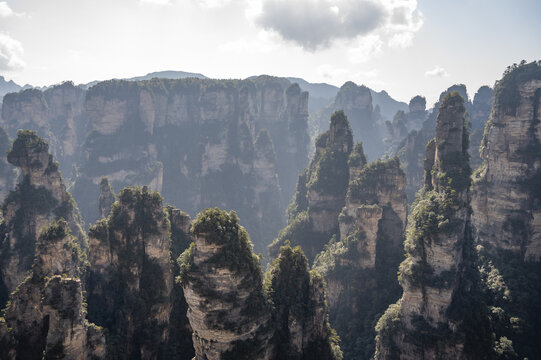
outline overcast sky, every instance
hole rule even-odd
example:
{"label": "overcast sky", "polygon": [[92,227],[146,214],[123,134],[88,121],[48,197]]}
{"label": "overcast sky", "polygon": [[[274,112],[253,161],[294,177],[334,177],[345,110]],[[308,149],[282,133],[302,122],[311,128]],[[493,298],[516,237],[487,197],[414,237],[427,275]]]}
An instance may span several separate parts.
{"label": "overcast sky", "polygon": [[393,97],[405,101],[418,94],[425,95],[431,105],[442,90],[455,83],[466,83],[471,97],[480,85],[493,85],[508,65],[523,59],[530,61],[541,59],[541,0],[189,0],[0,0],[0,74],[21,84],[48,85],[70,79],[77,83],[142,75],[160,70],[178,70],[202,73],[214,78],[240,78],[260,74],[301,77],[311,82],[326,82],[339,86],[348,80],[379,90],[385,89]]}

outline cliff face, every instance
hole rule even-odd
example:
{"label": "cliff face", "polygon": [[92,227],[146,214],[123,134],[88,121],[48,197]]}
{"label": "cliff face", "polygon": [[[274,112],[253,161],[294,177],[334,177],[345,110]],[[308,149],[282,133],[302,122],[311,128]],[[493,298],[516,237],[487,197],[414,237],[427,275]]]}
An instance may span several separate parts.
{"label": "cliff face", "polygon": [[425,189],[415,203],[410,218],[405,245],[406,259],[400,266],[399,280],[404,292],[398,303],[390,306],[376,326],[376,359],[457,359],[477,359],[490,357],[491,336],[486,309],[480,303],[478,273],[475,264],[472,228],[470,222],[470,170],[468,162],[468,136],[465,120],[464,99],[455,92],[444,97],[440,106],[436,124],[435,139],[427,148],[426,165]]}
{"label": "cliff face", "polygon": [[474,105],[469,101],[465,85],[461,84],[452,86],[440,94],[439,101],[434,105],[434,109],[428,113],[419,111],[421,107],[419,97],[414,97],[410,103],[410,112],[408,118],[418,119],[411,122],[418,124],[422,123],[421,127],[415,130],[410,131],[406,138],[402,140],[396,153],[403,165],[407,178],[407,188],[406,190],[409,203],[413,202],[416,192],[422,187],[424,179],[424,168],[425,146],[434,136],[434,134],[439,107],[444,97],[448,94],[455,91],[464,98],[466,111],[470,116],[470,123],[471,127],[469,152],[472,160],[471,162],[472,168],[476,168],[479,164],[478,150],[481,139],[481,130],[488,118],[487,107],[490,107],[491,97],[491,89],[485,86],[481,87],[474,98]]}
{"label": "cliff face", "polygon": [[70,194],[66,190],[58,166],[48,151],[48,144],[31,131],[20,131],[7,158],[11,164],[20,168],[22,181],[18,184],[17,189],[9,194],[3,205],[2,241],[0,253],[0,295],[0,301],[3,305],[8,295],[24,279],[34,260],[36,239],[41,228],[54,220],[65,218],[73,234],[78,238],[78,242],[83,250],[87,249],[86,236],[82,230],[78,209]]}
{"label": "cliff face", "polygon": [[374,352],[374,337],[373,324],[377,316],[400,297],[400,288],[396,279],[396,272],[402,258],[402,244],[406,220],[407,205],[405,191],[405,174],[400,168],[398,158],[385,161],[378,161],[364,166],[355,176],[351,175],[345,205],[339,217],[340,229],[340,237],[330,244],[316,259],[314,267],[323,275],[329,289],[327,299],[329,307],[330,321],[340,337],[345,359],[370,359]]}
{"label": "cliff face", "polygon": [[100,181],[99,188],[100,193],[99,200],[99,218],[102,219],[108,217],[111,210],[112,206],[115,201],[115,195],[111,186],[107,178],[103,177]]}
{"label": "cliff face", "polygon": [[29,89],[16,93],[10,93],[3,97],[2,116],[3,124],[10,136],[15,136],[18,129],[24,129],[35,130],[40,137],[46,138],[51,147],[51,152],[61,165],[62,172],[67,175],[72,174],[72,168],[78,156],[78,149],[84,129],[83,122],[84,113],[83,108],[85,93],[83,89],[74,86],[73,82],[66,82],[43,91],[36,89]]}
{"label": "cliff face", "polygon": [[358,86],[354,83],[349,81],[342,86],[336,96],[333,104],[320,112],[317,116],[318,129],[320,132],[327,128],[329,116],[337,111],[343,111],[349,120],[352,131],[354,141],[363,143],[368,159],[376,159],[383,155],[385,150],[384,144],[382,140],[384,134],[385,128],[379,112],[379,107],[374,107],[372,101],[372,95],[370,89],[363,85]]}
{"label": "cliff face", "polygon": [[14,190],[16,185],[17,173],[14,167],[7,160],[7,151],[11,149],[11,141],[8,135],[4,129],[0,126],[0,200],[2,203],[7,196],[11,190]]}
{"label": "cliff face", "polygon": [[[136,357],[158,359],[174,358],[187,359],[194,355],[190,347],[178,348],[183,340],[172,338],[171,334],[182,334],[185,330],[186,320],[174,312],[176,307],[183,307],[183,299],[175,295],[173,272],[171,268],[171,255],[172,247],[168,214],[162,208],[162,200],[159,194],[149,192],[147,188],[125,188],[118,195],[119,201],[114,204],[109,217],[101,220],[89,230],[89,256],[90,268],[88,292],[88,317],[97,324],[108,329],[108,354],[114,358],[131,358]],[[176,214],[175,237],[182,231],[179,222],[180,214]],[[178,253],[178,239],[177,238],[175,248]]]}
{"label": "cliff face", "polygon": [[262,272],[258,257],[253,254],[247,232],[238,223],[238,218],[235,213],[227,213],[218,209],[207,209],[199,214],[192,225],[194,243],[180,256],[180,279],[188,306],[188,318],[193,331],[193,340],[196,360],[245,359],[272,359],[272,351],[269,341],[272,335],[270,312],[263,295]]}
{"label": "cliff face", "polygon": [[5,318],[0,319],[0,353],[3,359],[53,359],[64,358],[85,360],[86,359],[105,359],[105,339],[101,329],[86,321],[81,279],[83,272],[83,254],[75,238],[70,235],[68,225],[63,219],[43,230],[37,242],[35,260],[31,272],[10,296],[10,301],[5,311]]}
{"label": "cliff face", "polygon": [[421,129],[427,116],[426,105],[426,99],[418,95],[410,100],[408,112],[403,111],[399,111],[395,114],[392,122],[388,121],[385,122],[386,128],[386,136],[384,140],[387,154],[395,154],[396,152],[410,132],[415,131],[415,132]]}
{"label": "cliff face", "polygon": [[269,250],[272,258],[276,257],[280,247],[288,240],[294,245],[300,245],[311,262],[338,229],[338,215],[343,207],[349,179],[348,159],[353,147],[352,133],[347,118],[343,112],[339,111],[332,115],[330,129],[318,137],[316,141],[316,150],[309,167],[304,170],[299,177],[295,194],[288,208],[289,224],[270,245]]}
{"label": "cliff face", "polygon": [[[298,85],[291,85],[286,79],[259,77],[251,80],[233,81],[190,79],[174,80],[156,79],[142,82],[110,81],[98,84],[87,91],[85,103],[88,135],[84,143],[81,172],[74,188],[75,198],[86,205],[83,212],[88,221],[93,221],[97,213],[95,187],[102,176],[107,176],[115,189],[128,185],[146,185],[161,192],[170,203],[191,213],[195,213],[209,206],[219,206],[237,209],[252,234],[259,250],[283,224],[282,216],[283,204],[279,213],[262,214],[270,209],[260,202],[270,195],[282,204],[293,192],[296,174],[307,163],[307,111],[308,93],[301,91]],[[256,145],[257,137],[264,128],[268,131],[265,140]],[[266,155],[274,143],[275,160]],[[280,225],[272,229],[265,228],[269,224]],[[266,223],[265,216],[271,216],[274,220]]]}
{"label": "cliff face", "polygon": [[[504,106],[505,99],[498,99],[492,112],[490,121],[486,127],[482,150],[483,163],[482,170],[476,175],[473,206],[475,213],[475,225],[479,233],[479,239],[497,248],[508,250],[521,255],[524,260],[539,261],[541,256],[541,228],[538,191],[541,163],[539,120],[541,116],[539,104],[541,95],[541,79],[533,79],[517,83],[516,85],[519,96],[513,108]],[[499,86],[506,86],[505,82]]]}
{"label": "cliff face", "polygon": [[193,330],[193,341],[197,360],[240,359],[268,359],[277,360],[310,359],[339,360],[340,352],[326,319],[325,293],[323,280],[316,274],[309,272],[308,263],[300,248],[282,247],[270,271],[266,274],[265,287],[259,259],[254,253],[247,233],[238,223],[239,219],[234,212],[227,213],[216,208],[202,211],[193,222],[192,231],[195,241],[179,258],[180,273],[179,280],[182,285],[188,306],[188,317]]}
{"label": "cliff face", "polygon": [[486,126],[481,148],[483,163],[474,176],[472,207],[474,211],[473,222],[477,230],[476,237],[482,257],[482,272],[486,288],[486,300],[493,310],[496,337],[505,339],[520,358],[535,358],[541,356],[541,346],[537,340],[540,335],[541,321],[538,315],[541,310],[540,294],[541,268],[541,221],[539,188],[540,184],[541,152],[540,110],[541,88],[541,63],[535,62],[528,64],[524,63],[508,68],[502,79],[496,83],[492,111]]}

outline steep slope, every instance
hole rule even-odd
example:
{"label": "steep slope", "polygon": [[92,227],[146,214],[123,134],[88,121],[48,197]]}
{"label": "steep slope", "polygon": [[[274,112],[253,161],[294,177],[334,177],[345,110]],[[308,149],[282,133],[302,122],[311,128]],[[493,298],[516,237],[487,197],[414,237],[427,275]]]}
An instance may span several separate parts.
{"label": "steep slope", "polygon": [[541,222],[540,197],[541,171],[541,133],[540,129],[541,115],[540,105],[541,97],[541,62],[524,63],[507,68],[501,80],[496,83],[493,106],[490,118],[486,125],[481,150],[483,161],[481,167],[474,176],[474,188],[472,205],[474,212],[473,221],[477,231],[476,238],[483,257],[483,272],[486,283],[487,301],[492,307],[496,324],[496,335],[510,341],[519,357],[538,358],[541,354],[541,347],[539,343],[541,324],[541,286]]}
{"label": "steep slope", "polygon": [[37,241],[35,260],[31,272],[10,296],[10,301],[4,312],[5,319],[0,317],[0,355],[2,359],[89,359],[105,359],[105,339],[101,329],[85,319],[86,313],[81,279],[84,271],[84,254],[78,245],[76,240],[70,233],[67,223],[63,219],[44,228]]}
{"label": "steep slope", "polygon": [[479,276],[476,266],[476,256],[473,245],[469,189],[471,172],[468,159],[468,136],[464,100],[456,91],[442,98],[436,123],[435,138],[427,147],[425,165],[426,173],[424,190],[414,204],[409,220],[405,245],[406,259],[400,266],[399,280],[404,292],[400,300],[389,307],[376,326],[376,359],[481,359],[491,357],[492,341],[491,330],[486,307],[482,304],[479,289]]}
{"label": "steep slope", "polygon": [[[179,252],[182,245],[177,241],[174,247],[171,242],[169,214],[162,208],[162,199],[157,192],[151,192],[146,188],[125,188],[118,195],[118,202],[114,203],[109,217],[101,220],[89,230],[89,255],[90,269],[88,290],[88,317],[93,322],[108,329],[108,356],[117,359],[140,358],[165,359],[190,359],[193,355],[193,350],[186,339],[174,337],[172,335],[190,338],[186,327],[187,321],[184,315],[175,313],[176,308],[186,308],[184,301],[175,288],[171,263],[171,250]],[[182,224],[177,222],[181,217],[179,213],[175,215],[175,237],[182,229]]]}
{"label": "steep slope", "polygon": [[314,266],[323,276],[329,288],[327,300],[329,307],[330,321],[340,337],[345,359],[370,359],[374,352],[374,333],[373,324],[388,305],[396,301],[400,295],[400,289],[396,276],[398,266],[403,258],[402,244],[406,222],[407,204],[405,190],[405,174],[400,168],[398,158],[385,161],[377,161],[365,166],[358,170],[350,164],[352,171],[346,199],[346,203],[339,217],[340,229],[339,239],[332,241],[316,259]]}
{"label": "steep slope", "polygon": [[353,147],[352,135],[348,120],[343,111],[338,111],[331,116],[331,121],[329,130],[318,137],[314,156],[308,168],[304,169],[299,177],[295,194],[288,208],[288,226],[284,228],[270,246],[269,251],[272,258],[276,257],[280,247],[288,240],[294,245],[300,245],[311,262],[332,236],[338,232],[338,215],[343,208],[349,179],[348,159]]}
{"label": "steep slope", "polygon": [[7,299],[7,295],[26,277],[26,273],[31,267],[34,259],[36,240],[41,228],[54,220],[64,218],[83,250],[87,251],[86,236],[82,229],[79,211],[69,192],[66,191],[58,165],[48,151],[49,145],[32,131],[19,131],[7,158],[11,164],[20,168],[21,172],[21,180],[15,191],[10,192],[3,205],[3,213],[4,219],[1,226],[2,240],[0,247],[0,303],[3,305]]}

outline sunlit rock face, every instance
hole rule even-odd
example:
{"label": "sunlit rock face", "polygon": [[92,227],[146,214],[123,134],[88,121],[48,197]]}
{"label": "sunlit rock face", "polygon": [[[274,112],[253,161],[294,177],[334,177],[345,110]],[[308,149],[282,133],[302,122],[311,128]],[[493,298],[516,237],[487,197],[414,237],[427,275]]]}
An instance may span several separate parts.
{"label": "sunlit rock face", "polygon": [[[468,160],[468,135],[465,120],[464,98],[454,91],[444,97],[439,108],[435,132],[435,139],[427,146],[425,162],[425,186],[414,204],[410,217],[405,244],[406,258],[400,266],[399,280],[403,290],[402,299],[390,306],[377,324],[376,359],[412,359],[427,358],[450,359],[477,359],[490,357],[491,339],[486,308],[481,303],[479,293],[479,276],[475,263],[469,189],[471,172]],[[423,337],[423,332],[431,335],[428,339]]]}
{"label": "sunlit rock face", "polygon": [[521,256],[524,260],[539,261],[541,256],[541,213],[538,206],[541,199],[538,195],[541,176],[541,134],[539,122],[541,115],[539,104],[541,96],[541,79],[532,79],[516,84],[518,96],[516,101],[511,108],[502,104],[503,100],[497,100],[486,128],[482,146],[482,165],[475,177],[474,195],[472,205],[475,213],[474,222],[478,232],[477,237],[480,242],[485,242],[495,248],[509,250]]}

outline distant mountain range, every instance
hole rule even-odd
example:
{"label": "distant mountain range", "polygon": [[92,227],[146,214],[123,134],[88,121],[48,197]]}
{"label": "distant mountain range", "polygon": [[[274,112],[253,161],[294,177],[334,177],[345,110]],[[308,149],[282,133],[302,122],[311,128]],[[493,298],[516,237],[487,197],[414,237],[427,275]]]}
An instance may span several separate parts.
{"label": "distant mountain range", "polygon": [[[339,89],[338,87],[325,83],[311,83],[301,78],[293,77],[286,77],[289,81],[298,83],[302,89],[310,93],[309,110],[311,114],[316,112],[332,103]],[[397,110],[407,110],[407,104],[394,99],[385,91],[377,92],[370,89],[372,96],[374,106],[379,105],[383,117],[392,120],[392,119]],[[208,77],[200,73],[167,70],[167,71],[152,72],[142,76],[138,76],[124,79],[125,80],[136,81],[149,80],[153,78],[179,79],[188,78],[208,79]],[[16,92],[33,86],[27,85],[21,86],[11,80],[7,82],[4,77],[0,75],[0,98],[10,92]],[[82,88],[87,89],[100,82],[99,79],[85,84],[79,84]]]}

